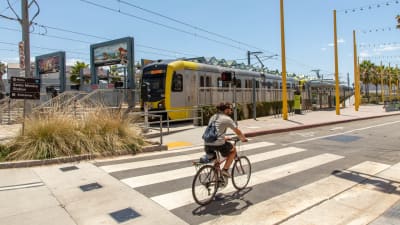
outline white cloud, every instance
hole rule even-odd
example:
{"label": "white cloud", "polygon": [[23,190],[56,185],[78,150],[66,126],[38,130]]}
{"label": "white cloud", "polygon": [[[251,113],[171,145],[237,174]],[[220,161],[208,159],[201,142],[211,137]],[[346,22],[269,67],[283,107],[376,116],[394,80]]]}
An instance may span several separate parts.
{"label": "white cloud", "polygon": [[[345,40],[342,38],[340,38],[337,40],[338,44],[345,43]],[[328,46],[333,47],[334,45],[334,43],[329,43]]]}
{"label": "white cloud", "polygon": [[363,51],[359,53],[359,56],[362,57],[369,57],[372,55],[368,53],[370,52],[364,51]]}
{"label": "white cloud", "polygon": [[89,63],[82,59],[70,58],[72,59],[67,59],[66,61],[66,65],[71,66],[75,65],[75,64],[77,61],[84,62],[88,64]]}
{"label": "white cloud", "polygon": [[323,51],[325,51],[328,50],[324,47],[320,49]]}

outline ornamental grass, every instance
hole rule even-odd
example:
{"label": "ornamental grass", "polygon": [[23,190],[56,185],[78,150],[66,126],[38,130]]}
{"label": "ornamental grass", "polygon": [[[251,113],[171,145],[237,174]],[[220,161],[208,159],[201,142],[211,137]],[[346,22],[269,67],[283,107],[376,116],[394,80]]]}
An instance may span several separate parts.
{"label": "ornamental grass", "polygon": [[56,112],[49,112],[44,115],[27,118],[24,125],[25,127],[23,134],[19,135],[9,142],[1,149],[4,160],[20,160],[47,159],[59,157],[69,157],[79,155],[116,155],[122,152],[130,152],[134,153],[140,150],[142,146],[146,144],[138,129],[130,123],[129,118],[123,118],[119,112],[111,112],[105,108],[98,107],[94,110],[84,113],[78,117],[72,113]]}

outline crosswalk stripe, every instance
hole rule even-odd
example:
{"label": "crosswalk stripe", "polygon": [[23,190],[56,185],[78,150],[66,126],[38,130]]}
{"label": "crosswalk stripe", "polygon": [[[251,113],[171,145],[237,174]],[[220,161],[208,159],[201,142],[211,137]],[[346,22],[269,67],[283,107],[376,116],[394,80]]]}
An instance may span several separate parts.
{"label": "crosswalk stripe", "polygon": [[[147,160],[145,160],[137,162],[121,163],[121,164],[110,165],[99,167],[102,169],[108,173],[109,173],[126,170],[133,169],[148,167],[162,165],[179,162],[191,160],[198,159],[205,153],[203,152],[199,152],[191,154],[178,156],[163,158]],[[270,146],[275,144],[268,142],[256,142],[258,143],[254,143],[243,145],[241,147],[241,151],[245,151],[258,148]]]}
{"label": "crosswalk stripe", "polygon": [[[288,218],[301,212],[306,209],[313,207],[343,192],[356,185],[364,179],[368,178],[368,175],[365,175],[358,180],[344,179],[338,176],[332,175],[278,196],[253,205],[239,214],[233,217],[229,216],[222,216],[213,220],[208,221],[202,224],[204,225],[233,224],[258,224],[261,220],[263,224],[276,224],[281,222]],[[356,172],[373,175],[388,168],[390,165],[367,161],[356,165],[346,170],[348,172]],[[310,224],[318,224],[322,221],[325,223],[327,212],[331,212],[336,210],[330,210],[323,213],[325,217],[323,220],[319,217],[321,219],[316,223],[307,223]]]}
{"label": "crosswalk stripe", "polygon": [[164,155],[168,155],[176,153],[180,153],[193,151],[197,150],[202,149],[204,148],[203,144],[202,146],[197,146],[191,147],[181,148],[165,151],[147,152],[136,155],[124,156],[116,157],[109,159],[111,158],[101,159],[96,159],[95,162],[102,162],[100,163],[107,162],[112,162],[119,159],[133,159],[147,157],[151,156]]}
{"label": "crosswalk stripe", "polygon": [[[166,171],[162,172],[139,176],[123,179],[121,181],[133,188],[158,183],[191,176],[194,176],[195,170],[193,166],[187,167],[179,169]],[[307,150],[295,147],[287,147],[281,149],[265,152],[258,154],[250,155],[249,158],[251,163],[254,163],[283,156],[297,153],[302,152]]]}
{"label": "crosswalk stripe", "polygon": [[[266,182],[282,178],[286,176],[295,174],[330,162],[343,158],[343,156],[341,156],[327,153],[316,156],[307,158],[290,163],[268,169],[263,170],[253,173],[251,177],[249,186],[252,186]],[[189,204],[194,203],[193,196],[192,198],[191,188],[187,188],[182,190],[152,197],[151,199],[169,210],[170,210]],[[234,187],[230,185],[224,189],[219,192],[226,193],[235,191]]]}

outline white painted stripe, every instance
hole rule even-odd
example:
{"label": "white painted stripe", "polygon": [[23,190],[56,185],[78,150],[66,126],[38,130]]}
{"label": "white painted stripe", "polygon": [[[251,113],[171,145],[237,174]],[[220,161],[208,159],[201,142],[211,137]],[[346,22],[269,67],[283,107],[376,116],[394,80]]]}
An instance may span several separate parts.
{"label": "white painted stripe", "polygon": [[0,187],[0,191],[4,191],[11,190],[27,188],[42,186],[45,184],[41,182],[35,182],[37,183],[22,184],[18,185],[6,186]]}
{"label": "white painted stripe", "polygon": [[293,142],[286,145],[289,145],[303,143],[311,141],[325,138],[330,137],[337,136],[350,133],[357,131],[360,131],[374,128],[384,126],[390,125],[398,123],[400,123],[400,121],[393,121],[395,122],[390,122],[367,127],[359,128],[352,130],[340,133],[328,135],[317,137],[307,139]]}
{"label": "white painted stripe", "polygon": [[[139,176],[123,179],[121,181],[133,188],[139,187],[152,184],[178,179],[186,177],[194,176],[196,170],[192,165],[191,167],[189,167],[157,173]],[[283,156],[300,152],[307,151],[304,149],[293,147],[289,147],[276,150],[253,155],[249,156],[250,162],[253,163],[275,158]]]}
{"label": "white painted stripe", "polygon": [[201,149],[205,148],[204,147],[203,145],[199,146],[196,146],[192,147],[182,148],[171,150],[164,151],[148,152],[141,153],[136,155],[132,155],[126,156],[115,157],[111,159],[97,159],[93,161],[97,162],[110,162],[121,159],[127,159],[140,158],[152,156],[163,155],[168,155],[176,153],[180,153],[198,150]]}
{"label": "white painted stripe", "polygon": [[[185,155],[170,157],[156,159],[146,160],[141,161],[137,162],[122,163],[118,164],[104,166],[100,167],[100,168],[109,173],[114,172],[133,169],[142,168],[167,164],[191,160],[198,160],[204,153],[203,151],[195,153],[186,155]],[[270,146],[275,144],[268,142],[257,142],[259,143],[254,143],[243,145],[241,147],[241,151],[245,151],[258,148]]]}
{"label": "white painted stripe", "polygon": [[[276,224],[309,208],[315,206],[356,185],[361,179],[357,181],[346,179],[333,175],[327,177],[278,196],[253,205],[234,217],[230,216],[222,216],[214,220],[207,221],[205,224],[215,225],[222,224],[256,224],[263,220],[263,224]],[[390,165],[366,161],[350,168],[346,171],[373,175],[388,168]],[[314,224],[318,224],[322,221],[326,222],[326,218]],[[363,180],[369,177],[367,175],[363,175]],[[328,211],[324,211],[323,215],[326,216]]]}
{"label": "white painted stripe", "polygon": [[[343,158],[343,156],[336,155],[327,153],[312,157],[303,159],[276,167],[260,171],[253,173],[251,177],[249,186],[252,186],[266,182],[282,178],[286,176],[292,175],[330,162]],[[187,188],[179,191],[174,192],[152,197],[151,199],[169,210],[170,210],[189,204],[194,203],[192,195],[191,188]],[[234,187],[230,184],[220,192],[227,193],[235,191]]]}

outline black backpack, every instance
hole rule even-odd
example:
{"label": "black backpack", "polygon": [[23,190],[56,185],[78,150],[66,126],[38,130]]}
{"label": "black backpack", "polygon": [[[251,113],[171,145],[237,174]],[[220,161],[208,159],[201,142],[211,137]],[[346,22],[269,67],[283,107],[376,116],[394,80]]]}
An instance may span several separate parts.
{"label": "black backpack", "polygon": [[217,129],[215,125],[215,123],[218,118],[218,113],[215,119],[215,120],[210,123],[209,124],[206,129],[203,135],[202,134],[202,138],[205,142],[209,143],[213,142],[217,140],[219,135],[218,134]]}

